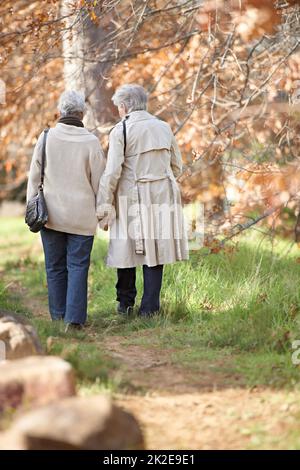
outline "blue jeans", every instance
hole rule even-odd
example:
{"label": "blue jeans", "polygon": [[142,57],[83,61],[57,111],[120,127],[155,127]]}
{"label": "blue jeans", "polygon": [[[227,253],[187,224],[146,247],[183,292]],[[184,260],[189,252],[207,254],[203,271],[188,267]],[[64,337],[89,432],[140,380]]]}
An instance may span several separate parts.
{"label": "blue jeans", "polygon": [[[159,311],[160,307],[160,293],[162,285],[163,271],[163,265],[159,265],[152,267],[150,267],[143,265],[144,290],[139,311],[140,314],[146,316]],[[122,306],[126,308],[130,306],[134,306],[136,294],[137,294],[136,285],[136,267],[131,268],[121,268],[117,269],[118,280],[116,285],[117,295],[117,301],[119,301]]]}
{"label": "blue jeans", "polygon": [[90,264],[90,256],[93,244],[94,236],[87,236],[71,234],[43,228],[41,234],[44,249],[48,288],[49,309],[52,320],[64,319],[65,323],[75,323],[84,324],[87,317],[87,288],[88,272]]}

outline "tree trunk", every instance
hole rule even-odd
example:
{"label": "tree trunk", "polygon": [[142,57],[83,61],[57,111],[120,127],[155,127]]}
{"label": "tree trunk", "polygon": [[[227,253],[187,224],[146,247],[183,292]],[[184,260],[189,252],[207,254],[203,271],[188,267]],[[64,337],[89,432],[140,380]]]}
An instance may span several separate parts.
{"label": "tree trunk", "polygon": [[66,20],[66,27],[70,29],[63,33],[64,74],[66,89],[73,89],[84,92],[86,99],[87,111],[84,119],[86,127],[99,136],[101,131],[105,130],[117,117],[116,109],[111,101],[113,90],[108,88],[109,80],[109,75],[112,63],[103,63],[99,62],[99,50],[102,58],[104,54],[105,39],[109,33],[113,31],[114,26],[108,17],[101,18],[101,26],[97,25],[90,17],[85,9],[77,10],[72,14],[74,7],[69,0],[62,0],[61,9],[61,16],[70,15]]}

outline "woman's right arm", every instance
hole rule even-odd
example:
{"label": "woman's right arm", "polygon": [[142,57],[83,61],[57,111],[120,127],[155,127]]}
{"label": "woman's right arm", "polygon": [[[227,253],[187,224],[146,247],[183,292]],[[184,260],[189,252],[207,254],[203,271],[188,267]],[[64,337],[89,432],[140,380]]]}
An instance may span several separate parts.
{"label": "woman's right arm", "polygon": [[90,155],[90,161],[91,181],[91,185],[93,189],[94,193],[97,198],[98,195],[99,185],[100,179],[105,169],[105,163],[106,163],[103,150],[101,145],[98,139],[94,143],[93,150]]}

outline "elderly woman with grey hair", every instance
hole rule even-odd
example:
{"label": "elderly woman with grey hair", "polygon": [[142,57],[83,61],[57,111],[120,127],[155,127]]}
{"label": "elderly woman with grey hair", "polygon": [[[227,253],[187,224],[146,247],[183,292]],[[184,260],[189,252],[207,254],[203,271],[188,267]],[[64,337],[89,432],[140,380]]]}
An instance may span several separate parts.
{"label": "elderly woman with grey hair", "polygon": [[112,98],[122,120],[110,132],[108,157],[105,171],[100,181],[99,198],[101,205],[98,210],[101,221],[100,224],[104,229],[110,225],[110,241],[107,262],[109,266],[117,268],[118,281],[116,285],[118,306],[117,310],[121,315],[130,313],[135,303],[136,293],[136,266],[143,265],[144,289],[139,314],[146,317],[158,312],[160,308],[160,295],[164,264],[188,259],[188,247],[183,218],[180,193],[176,180],[182,170],[182,158],[174,136],[169,125],[147,112],[147,94],[143,87],[136,85],[124,85],[117,90]]}
{"label": "elderly woman with grey hair", "polygon": [[[82,122],[85,108],[84,96],[75,91],[66,91],[61,95],[58,107],[60,114],[60,118],[57,124],[49,130],[46,145],[46,153],[44,191],[48,212],[48,222],[41,232],[45,258],[48,288],[49,308],[52,320],[64,320],[66,327],[80,328],[84,325],[87,315],[87,282],[91,251],[95,232],[98,224],[97,211],[97,196],[100,178],[104,170],[105,162],[101,146],[98,139],[85,128]],[[27,192],[27,201],[36,193],[40,181],[43,138],[43,132],[39,137],[35,147],[30,169]]]}

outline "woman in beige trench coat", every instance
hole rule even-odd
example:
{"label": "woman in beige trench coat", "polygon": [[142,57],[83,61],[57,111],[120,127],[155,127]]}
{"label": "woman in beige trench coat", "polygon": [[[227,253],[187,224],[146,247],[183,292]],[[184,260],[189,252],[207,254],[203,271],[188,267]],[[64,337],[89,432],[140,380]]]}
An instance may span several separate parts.
{"label": "woman in beige trench coat", "polygon": [[103,229],[107,223],[110,227],[110,240],[107,261],[108,266],[118,268],[117,296],[119,313],[127,314],[131,312],[136,297],[135,276],[135,268],[139,265],[143,265],[144,283],[144,292],[139,313],[145,317],[158,311],[160,307],[159,299],[162,281],[163,265],[188,259],[188,247],[184,224],[180,193],[176,180],[182,170],[182,159],[177,143],[169,125],[147,112],[147,94],[140,85],[124,85],[117,90],[113,97],[113,102],[118,108],[122,121],[117,124],[110,133],[108,158],[106,168],[100,182],[98,216]]}

